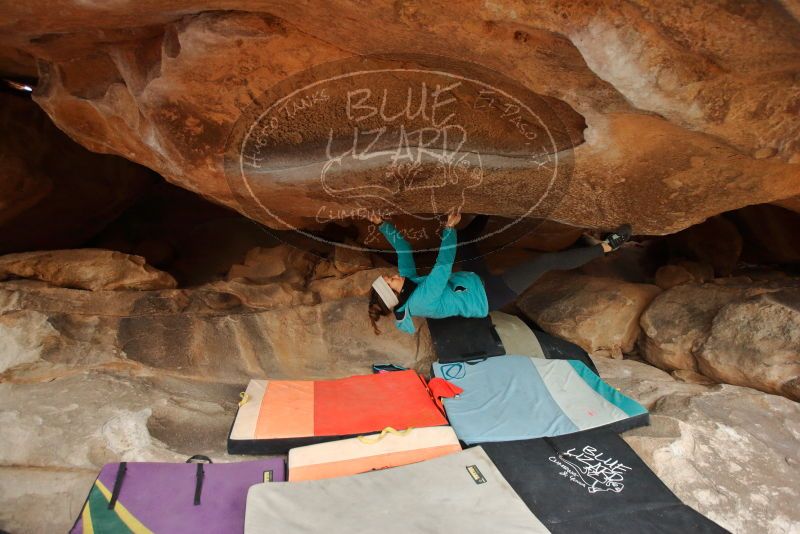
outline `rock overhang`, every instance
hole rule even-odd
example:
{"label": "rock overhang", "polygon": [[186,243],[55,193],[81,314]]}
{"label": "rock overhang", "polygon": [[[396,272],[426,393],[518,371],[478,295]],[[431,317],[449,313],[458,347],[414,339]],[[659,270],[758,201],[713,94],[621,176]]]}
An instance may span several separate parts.
{"label": "rock overhang", "polygon": [[[59,19],[44,10],[11,28],[2,43],[37,58],[44,79],[36,98],[61,128],[92,150],[119,154],[156,170],[168,180],[265,223],[228,183],[225,144],[238,120],[259,98],[292,78],[336,62],[397,53],[444,58],[452,66],[462,61],[507,79],[548,104],[562,122],[575,150],[568,153],[574,172],[561,202],[553,202],[548,218],[576,226],[607,228],[628,219],[638,233],[672,233],[720,212],[755,203],[778,202],[790,206],[800,191],[796,162],[797,130],[790,119],[797,91],[788,73],[796,69],[797,47],[789,37],[798,22],[788,12],[765,5],[756,10],[733,10],[718,6],[707,6],[702,33],[692,19],[673,16],[668,5],[611,6],[601,2],[592,10],[557,5],[500,3],[464,10],[449,6],[403,4],[356,6],[342,1],[312,12],[291,4],[227,5],[230,11],[215,11],[213,4],[166,10],[157,2],[142,3],[131,13],[110,9],[100,14],[67,2]],[[348,147],[352,132],[335,115],[317,112],[297,131],[287,133],[270,155],[271,176],[259,176],[264,199],[296,225],[311,227],[311,212],[320,207],[308,185],[321,169],[304,169],[304,164],[319,163],[318,156],[333,125],[335,146]],[[527,213],[532,172],[530,166],[514,167],[521,150],[507,131],[482,116],[482,136],[473,131],[464,153],[481,147],[490,161],[488,174],[497,195],[475,195],[464,211],[517,217]],[[384,179],[367,161],[352,162],[336,176],[353,185]],[[745,35],[761,37],[750,47],[727,47],[715,44],[729,41],[726,32],[737,25]],[[414,194],[398,202],[400,212],[425,213]],[[422,164],[426,175],[436,175],[436,168]],[[386,146],[396,146],[396,139],[386,136]],[[358,207],[350,200],[342,208]]]}

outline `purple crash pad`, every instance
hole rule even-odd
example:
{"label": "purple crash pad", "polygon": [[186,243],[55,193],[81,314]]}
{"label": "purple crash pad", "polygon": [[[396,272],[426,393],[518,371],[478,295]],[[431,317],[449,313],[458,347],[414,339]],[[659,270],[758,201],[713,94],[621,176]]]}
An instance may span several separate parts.
{"label": "purple crash pad", "polygon": [[[80,516],[71,530],[70,534],[108,534],[121,532],[186,533],[211,532],[230,533],[243,532],[247,492],[252,485],[268,481],[280,482],[285,480],[285,466],[282,457],[263,460],[232,463],[126,463],[115,506],[110,510],[109,505],[121,464],[108,464],[104,466],[92,487]],[[194,504],[199,485],[199,504]],[[202,475],[197,474],[201,465]]]}

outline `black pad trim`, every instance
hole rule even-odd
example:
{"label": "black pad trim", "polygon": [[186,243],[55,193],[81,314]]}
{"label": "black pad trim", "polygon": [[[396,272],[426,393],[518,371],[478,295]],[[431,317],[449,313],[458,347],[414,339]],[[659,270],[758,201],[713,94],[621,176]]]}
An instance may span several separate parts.
{"label": "black pad trim", "polygon": [[504,355],[505,350],[489,316],[478,318],[468,318],[456,316],[440,319],[427,319],[428,324],[437,358],[440,363],[449,363],[483,359],[490,357]]}
{"label": "black pad trim", "polygon": [[304,437],[273,439],[232,440],[229,435],[227,442],[227,450],[228,454],[247,455],[283,455],[288,454],[289,449],[303,446],[356,437],[365,433],[344,435]]}

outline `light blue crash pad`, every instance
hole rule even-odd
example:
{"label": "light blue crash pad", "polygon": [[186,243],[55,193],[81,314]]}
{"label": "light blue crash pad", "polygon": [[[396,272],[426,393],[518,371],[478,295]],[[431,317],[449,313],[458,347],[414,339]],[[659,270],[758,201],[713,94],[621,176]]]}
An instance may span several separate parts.
{"label": "light blue crash pad", "polygon": [[645,408],[604,382],[579,360],[546,360],[524,356],[499,356],[476,362],[464,362],[433,365],[434,375],[452,382],[464,390],[457,398],[444,399],[444,406],[451,424],[460,440],[468,444],[528,439],[557,436],[600,427],[609,427],[618,432],[649,424],[649,414]]}

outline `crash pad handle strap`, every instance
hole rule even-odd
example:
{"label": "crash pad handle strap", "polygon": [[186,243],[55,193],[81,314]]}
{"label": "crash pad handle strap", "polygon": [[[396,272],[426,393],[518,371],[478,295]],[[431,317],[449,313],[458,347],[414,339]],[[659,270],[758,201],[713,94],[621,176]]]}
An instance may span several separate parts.
{"label": "crash pad handle strap", "polygon": [[204,478],[204,463],[197,463],[196,465],[197,469],[196,474],[196,482],[193,506],[197,506],[201,504],[201,497]]}
{"label": "crash pad handle strap", "polygon": [[111,498],[108,505],[108,509],[114,509],[120,493],[122,484],[127,470],[127,462],[121,462],[118,467],[113,488]]}
{"label": "crash pad handle strap", "polygon": [[466,370],[464,366],[463,362],[457,362],[453,363],[443,364],[440,366],[440,370],[445,380],[462,379],[466,374]]}
{"label": "crash pad handle strap", "polygon": [[202,455],[194,455],[187,459],[185,463],[196,463],[197,467],[196,474],[196,483],[194,497],[194,505],[196,506],[201,504],[201,497],[204,478],[205,475],[204,470],[204,464],[212,464],[213,462],[208,456]]}
{"label": "crash pad handle strap", "polygon": [[210,464],[214,462],[207,456],[203,455],[193,455],[193,456],[187,459],[185,463],[190,463],[199,462],[208,463]]}
{"label": "crash pad handle strap", "polygon": [[374,436],[358,436],[358,440],[365,444],[373,444],[377,443],[383,439],[386,435],[390,433],[395,434],[401,436],[405,436],[413,430],[413,427],[410,427],[402,431],[398,431],[392,427],[385,427],[378,435]]}

